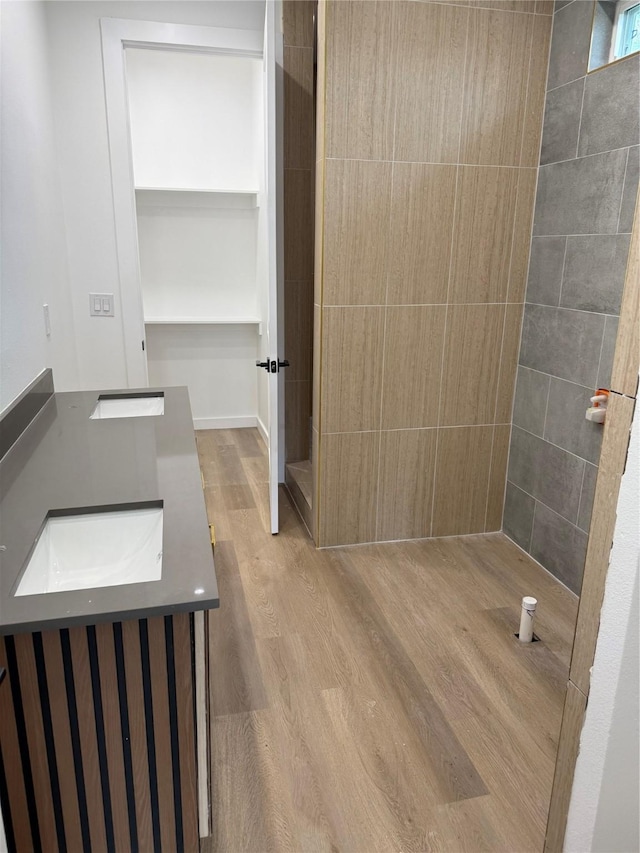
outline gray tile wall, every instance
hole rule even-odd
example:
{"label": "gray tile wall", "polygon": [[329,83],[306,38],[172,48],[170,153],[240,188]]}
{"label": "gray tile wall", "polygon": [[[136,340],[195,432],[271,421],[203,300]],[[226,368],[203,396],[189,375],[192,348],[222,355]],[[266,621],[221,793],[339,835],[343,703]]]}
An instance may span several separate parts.
{"label": "gray tile wall", "polygon": [[585,420],[585,413],[595,389],[609,384],[638,181],[640,133],[640,55],[587,74],[593,5],[592,0],[556,2],[529,274],[514,408],[503,531],[574,591],[580,591],[603,427]]}

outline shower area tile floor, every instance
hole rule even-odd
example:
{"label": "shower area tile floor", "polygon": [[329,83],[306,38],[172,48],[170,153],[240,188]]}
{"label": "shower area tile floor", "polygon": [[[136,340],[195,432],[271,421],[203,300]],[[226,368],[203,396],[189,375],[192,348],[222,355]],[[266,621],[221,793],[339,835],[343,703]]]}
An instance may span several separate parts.
{"label": "shower area tile floor", "polygon": [[[204,851],[452,851],[542,851],[578,599],[500,533],[316,551],[284,490],[280,493],[281,533],[273,537],[268,531],[267,451],[256,429],[200,431],[197,438],[209,517],[216,530],[215,564],[220,588],[221,609],[209,613],[210,645],[211,762],[214,835],[202,843]],[[521,597],[527,593],[539,599],[536,631],[542,642],[522,646],[516,638]]]}

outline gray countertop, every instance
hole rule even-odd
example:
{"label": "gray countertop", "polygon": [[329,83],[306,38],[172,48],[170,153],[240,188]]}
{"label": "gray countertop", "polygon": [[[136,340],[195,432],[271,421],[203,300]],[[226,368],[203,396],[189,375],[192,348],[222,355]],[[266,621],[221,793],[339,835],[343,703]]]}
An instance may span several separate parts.
{"label": "gray countertop", "polygon": [[[165,413],[155,417],[89,419],[100,392],[57,393],[53,395],[0,463],[0,563],[0,634],[121,620],[218,607],[219,600],[187,388],[154,389],[164,391]],[[90,508],[163,501],[163,539],[162,578],[157,581],[16,597],[14,593],[34,543],[50,510]]]}

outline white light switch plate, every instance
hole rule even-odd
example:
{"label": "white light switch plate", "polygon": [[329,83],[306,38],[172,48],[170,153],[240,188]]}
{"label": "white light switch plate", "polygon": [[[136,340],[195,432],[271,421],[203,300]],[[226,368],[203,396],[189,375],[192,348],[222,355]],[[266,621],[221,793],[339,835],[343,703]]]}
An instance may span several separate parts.
{"label": "white light switch plate", "polygon": [[89,293],[90,305],[90,316],[109,317],[114,317],[114,293]]}

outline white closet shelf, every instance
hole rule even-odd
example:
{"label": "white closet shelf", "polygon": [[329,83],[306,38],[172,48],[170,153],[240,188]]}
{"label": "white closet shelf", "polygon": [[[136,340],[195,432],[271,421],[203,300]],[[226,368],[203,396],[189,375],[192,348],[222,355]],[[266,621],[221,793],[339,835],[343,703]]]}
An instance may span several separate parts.
{"label": "white closet shelf", "polygon": [[164,208],[168,207],[197,208],[245,208],[249,209],[258,207],[259,191],[255,189],[180,188],[136,186],[135,191],[137,204],[142,208],[149,207]]}
{"label": "white closet shelf", "polygon": [[148,317],[144,319],[145,325],[186,325],[190,324],[195,325],[258,325],[262,322],[260,318],[254,316],[242,317],[175,317]]}
{"label": "white closet shelf", "polygon": [[159,192],[182,193],[220,194],[243,195],[258,195],[258,189],[230,189],[208,188],[194,188],[142,186],[135,186],[135,192]]}

